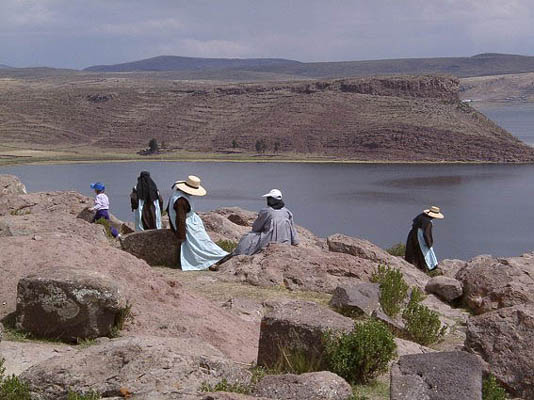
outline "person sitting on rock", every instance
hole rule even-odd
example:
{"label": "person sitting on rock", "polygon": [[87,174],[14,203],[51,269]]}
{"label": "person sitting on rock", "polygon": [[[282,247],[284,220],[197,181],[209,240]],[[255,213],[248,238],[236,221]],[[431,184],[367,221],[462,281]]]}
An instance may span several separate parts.
{"label": "person sitting on rock", "polygon": [[282,198],[282,194],[280,190],[273,188],[270,192],[262,196],[267,199],[267,207],[261,210],[252,227],[252,231],[242,237],[232,255],[252,255],[257,253],[270,243],[273,242],[294,245],[298,244],[298,237],[291,211],[286,208]]}
{"label": "person sitting on rock", "polygon": [[[96,195],[94,202],[94,206],[88,209],[91,211],[96,211],[92,221],[94,223],[103,218],[108,221],[110,220],[109,213],[109,200],[108,196],[104,193],[105,189],[105,185],[99,182],[91,183],[90,186],[95,191]],[[110,229],[112,236],[115,237],[119,236],[118,232],[115,228],[111,226]]]}
{"label": "person sitting on rock", "polygon": [[134,187],[130,196],[132,210],[135,214],[135,230],[140,231],[152,229],[162,229],[161,211],[163,207],[163,200],[154,181],[152,179],[148,171],[142,171],[137,181],[137,185]]}
{"label": "person sitting on rock", "polygon": [[200,184],[200,179],[195,176],[189,176],[186,181],[178,181],[172,186],[174,192],[169,200],[167,210],[169,217],[171,228],[175,233],[179,242],[180,242],[178,259],[180,268],[185,271],[194,270],[202,270],[208,268],[228,255],[227,253],[213,242],[208,235],[201,219],[194,211],[194,197],[198,197],[205,196],[207,192]]}
{"label": "person sitting on rock", "polygon": [[429,209],[427,209],[413,219],[413,224],[408,236],[406,244],[405,256],[405,260],[424,271],[435,269],[438,263],[433,248],[432,219],[443,219],[444,215],[440,211],[439,207],[433,206]]}

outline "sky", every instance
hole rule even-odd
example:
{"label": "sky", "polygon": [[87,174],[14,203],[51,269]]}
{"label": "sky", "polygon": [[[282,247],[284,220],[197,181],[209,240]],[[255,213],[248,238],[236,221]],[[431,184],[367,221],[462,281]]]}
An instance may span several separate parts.
{"label": "sky", "polygon": [[0,63],[17,67],[44,66],[81,69],[91,65],[120,63],[162,55],[174,55],[196,57],[268,57],[287,58],[302,61],[342,61],[391,58],[468,56],[488,52],[534,55],[534,0],[253,0],[0,0]]}

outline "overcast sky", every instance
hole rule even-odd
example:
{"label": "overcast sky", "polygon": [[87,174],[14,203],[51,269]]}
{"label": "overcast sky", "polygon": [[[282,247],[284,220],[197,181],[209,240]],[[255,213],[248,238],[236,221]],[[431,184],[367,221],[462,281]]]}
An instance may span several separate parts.
{"label": "overcast sky", "polygon": [[534,0],[223,0],[0,0],[0,63],[16,66],[43,66],[81,68],[97,64],[112,64],[163,55],[174,55],[204,57],[277,57],[308,61],[332,61],[411,57],[468,56],[484,52],[496,52],[534,55]]}

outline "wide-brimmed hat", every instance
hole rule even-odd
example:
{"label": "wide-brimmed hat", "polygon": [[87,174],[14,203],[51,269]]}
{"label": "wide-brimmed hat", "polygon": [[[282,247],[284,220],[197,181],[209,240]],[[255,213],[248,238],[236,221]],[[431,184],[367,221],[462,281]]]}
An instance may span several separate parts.
{"label": "wide-brimmed hat", "polygon": [[185,193],[195,196],[205,196],[207,193],[206,189],[200,185],[201,181],[199,177],[195,176],[188,176],[187,181],[176,181],[174,185],[173,185],[176,189],[180,190]]}
{"label": "wide-brimmed hat", "polygon": [[273,189],[268,193],[263,195],[262,197],[271,197],[278,200],[282,200],[282,194],[280,190],[278,189]]}
{"label": "wide-brimmed hat", "polygon": [[424,213],[429,216],[436,219],[443,219],[444,217],[444,215],[440,212],[440,208],[436,206],[433,206],[428,209],[424,210]]}
{"label": "wide-brimmed hat", "polygon": [[93,189],[101,191],[105,190],[105,186],[104,184],[99,182],[95,182],[90,184],[91,189]]}

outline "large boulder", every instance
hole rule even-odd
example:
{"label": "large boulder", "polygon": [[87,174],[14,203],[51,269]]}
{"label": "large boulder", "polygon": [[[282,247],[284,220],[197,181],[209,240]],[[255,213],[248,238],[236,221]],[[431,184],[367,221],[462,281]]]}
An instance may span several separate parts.
{"label": "large boulder", "polygon": [[352,398],[352,388],[345,380],[337,375],[327,371],[306,373],[299,375],[290,374],[278,375],[269,375],[260,380],[256,386],[255,394],[269,398],[283,400],[344,400]]}
{"label": "large boulder", "polygon": [[126,301],[111,277],[92,271],[83,271],[66,268],[47,268],[19,280],[17,294],[16,325],[19,330],[30,332],[35,336],[72,341],[110,335],[119,322],[121,315],[126,308]]}
{"label": "large boulder", "polygon": [[436,276],[429,280],[425,288],[426,292],[434,294],[444,301],[449,303],[454,301],[462,296],[463,292],[462,283],[455,279],[445,276]]}
{"label": "large boulder", "polygon": [[389,266],[400,270],[408,284],[424,289],[429,277],[424,273],[400,257],[391,255],[381,248],[366,240],[335,233],[327,238],[328,249],[333,252],[349,254],[357,258],[370,261],[376,265],[380,264]]}
{"label": "large boulder", "polygon": [[364,314],[368,316],[372,316],[373,312],[380,309],[380,301],[379,303],[380,289],[379,284],[366,282],[361,283],[347,284],[339,286],[335,289],[329,304],[343,313],[347,313]]}
{"label": "large boulder", "polygon": [[318,248],[294,246],[283,244],[271,243],[259,253],[253,256],[235,256],[220,266],[218,276],[227,280],[245,282],[260,287],[282,286],[292,290],[307,290],[331,293],[339,285],[351,282],[368,281],[376,266],[373,262],[344,254],[324,251]]}
{"label": "large boulder", "polygon": [[7,215],[41,214],[48,218],[52,218],[51,214],[64,213],[74,216],[79,215],[84,209],[93,205],[93,199],[73,191],[60,191],[56,192],[40,192],[25,194],[12,194],[0,196],[0,216]]}
{"label": "large boulder", "polygon": [[534,304],[522,304],[471,317],[468,322],[465,345],[467,349],[481,356],[489,365],[491,373],[511,391],[522,398],[529,399],[534,398]]}
{"label": "large boulder", "polygon": [[436,352],[430,353],[401,356],[398,363],[392,367],[390,396],[390,400],[446,400],[456,399],[469,400],[482,400],[482,366],[478,358],[471,354],[463,352]]}
{"label": "large boulder", "polygon": [[2,281],[0,288],[0,304],[6,302],[5,306],[0,307],[0,319],[15,311],[17,286],[18,282],[22,277],[49,268],[66,268],[79,271],[92,271],[113,277],[114,282],[131,306],[132,320],[126,324],[122,334],[139,335],[152,335],[166,337],[198,337],[218,348],[230,358],[242,362],[252,362],[256,359],[258,342],[257,323],[246,321],[204,298],[190,293],[182,287],[179,282],[150,267],[147,263],[119,249],[74,238],[44,238],[40,240],[33,240],[29,237],[5,237],[0,242],[0,266]]}
{"label": "large boulder", "polygon": [[285,358],[295,355],[309,359],[311,363],[320,363],[324,349],[323,337],[326,332],[331,331],[350,332],[354,326],[354,321],[331,310],[312,302],[298,301],[293,301],[275,305],[272,311],[266,313],[261,322],[257,364],[271,368]]}
{"label": "large boulder", "polygon": [[156,230],[148,230],[132,233],[121,237],[120,241],[122,249],[135,256],[146,261],[149,265],[156,266],[167,266],[177,268],[178,264],[178,259],[179,243],[173,231],[169,229],[158,229]]}
{"label": "large boulder", "polygon": [[18,177],[11,175],[0,175],[0,196],[11,194],[25,194],[27,193],[25,185],[22,183]]}
{"label": "large boulder", "polygon": [[468,307],[477,314],[515,305],[534,301],[534,253],[529,253],[522,256],[505,259],[499,259],[488,256],[478,256],[473,259],[462,269],[458,273],[456,277],[463,285],[463,300]]}
{"label": "large boulder", "polygon": [[456,259],[443,259],[445,260],[440,260],[438,265],[438,269],[445,277],[455,278],[457,273],[467,265],[467,261]]}
{"label": "large boulder", "polygon": [[223,379],[233,382],[248,382],[251,374],[244,367],[225,358],[221,352],[201,340],[196,339],[149,337],[124,337],[88,347],[75,353],[49,359],[26,370],[19,378],[29,384],[32,397],[42,400],[66,399],[68,392],[74,390],[79,393],[87,393],[93,391],[106,398],[114,396],[122,397],[122,393],[127,392],[139,398],[156,399],[174,395],[179,398],[198,392],[203,383],[214,385]]}

